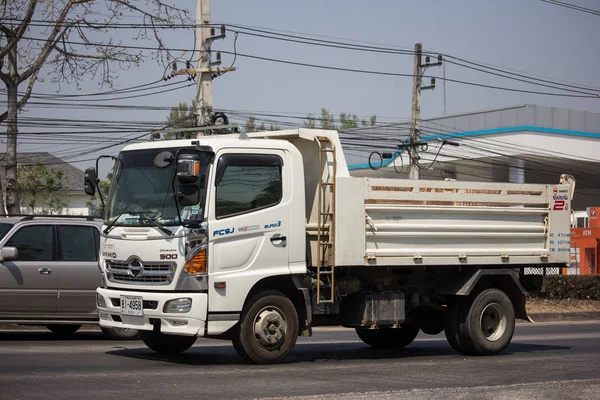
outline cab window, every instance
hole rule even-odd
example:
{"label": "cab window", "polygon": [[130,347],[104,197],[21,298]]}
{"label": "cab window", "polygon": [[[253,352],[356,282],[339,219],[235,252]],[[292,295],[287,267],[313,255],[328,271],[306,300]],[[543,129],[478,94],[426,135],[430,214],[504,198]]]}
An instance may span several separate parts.
{"label": "cab window", "polygon": [[281,158],[275,155],[245,154],[227,154],[220,157],[217,166],[217,172],[215,181],[216,191],[215,196],[216,200],[215,207],[216,218],[224,218],[274,206],[282,200],[282,168],[283,162]]}

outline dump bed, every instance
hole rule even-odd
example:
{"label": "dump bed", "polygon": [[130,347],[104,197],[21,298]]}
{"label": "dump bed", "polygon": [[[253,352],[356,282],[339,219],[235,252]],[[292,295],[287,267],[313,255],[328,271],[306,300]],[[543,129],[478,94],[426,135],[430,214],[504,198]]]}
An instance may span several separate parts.
{"label": "dump bed", "polygon": [[559,185],[493,183],[364,178],[338,178],[336,214],[336,265],[524,265],[565,264],[569,261],[570,241],[570,202],[574,181],[569,177],[563,176]]}

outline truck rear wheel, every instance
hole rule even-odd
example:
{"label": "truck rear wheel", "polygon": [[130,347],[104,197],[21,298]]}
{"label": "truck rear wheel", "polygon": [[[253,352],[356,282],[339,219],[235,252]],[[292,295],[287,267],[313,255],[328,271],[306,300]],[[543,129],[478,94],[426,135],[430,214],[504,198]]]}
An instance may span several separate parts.
{"label": "truck rear wheel", "polygon": [[233,344],[238,354],[248,361],[259,364],[266,364],[281,361],[292,349],[296,342],[299,330],[298,314],[291,300],[279,292],[264,292],[249,302],[249,306],[243,313],[241,322],[233,339]]}
{"label": "truck rear wheel", "polygon": [[463,344],[463,338],[461,335],[460,326],[461,322],[466,318],[461,316],[466,313],[464,303],[465,303],[464,299],[459,297],[456,301],[449,305],[446,311],[444,331],[448,342],[453,349],[459,353],[464,354],[469,354],[469,353]]}
{"label": "truck rear wheel", "polygon": [[374,329],[356,328],[356,332],[361,340],[365,343],[376,348],[393,348],[398,349],[403,348],[411,344],[419,333],[419,329],[410,325],[402,325],[401,328],[390,328]]}
{"label": "truck rear wheel", "polygon": [[183,352],[190,348],[195,342],[197,338],[196,336],[190,336],[170,335],[152,331],[140,331],[140,335],[146,346],[157,353],[166,354],[178,354]]}
{"label": "truck rear wheel", "polygon": [[514,333],[515,325],[515,318],[514,309],[511,301],[505,293],[497,289],[486,289],[472,299],[464,304],[465,311],[468,309],[464,320],[460,322],[459,328],[461,340],[461,344],[468,353],[476,355],[494,355],[500,353],[507,347],[511,340]]}

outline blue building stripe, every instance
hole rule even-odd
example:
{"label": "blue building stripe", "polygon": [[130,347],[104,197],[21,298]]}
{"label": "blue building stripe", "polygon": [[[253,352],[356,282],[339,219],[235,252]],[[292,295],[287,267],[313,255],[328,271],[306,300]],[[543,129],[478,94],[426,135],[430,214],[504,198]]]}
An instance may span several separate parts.
{"label": "blue building stripe", "polygon": [[[544,133],[548,133],[589,138],[600,139],[600,133],[589,132],[551,128],[526,125],[517,126],[480,130],[469,131],[449,133],[442,133],[434,135],[422,136],[420,140],[423,141],[433,141],[439,139],[450,139],[471,137],[502,133],[507,133],[527,131]],[[364,163],[362,164],[355,164],[347,166],[349,170],[363,169],[370,168],[368,163]],[[401,151],[397,151],[392,158],[382,163],[382,167],[388,166]]]}

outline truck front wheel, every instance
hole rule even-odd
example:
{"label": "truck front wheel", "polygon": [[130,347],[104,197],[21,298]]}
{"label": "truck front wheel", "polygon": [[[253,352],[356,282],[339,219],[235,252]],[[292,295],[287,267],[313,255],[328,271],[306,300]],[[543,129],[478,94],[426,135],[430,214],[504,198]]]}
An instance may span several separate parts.
{"label": "truck front wheel", "polygon": [[406,347],[414,341],[419,332],[419,328],[408,325],[403,325],[399,328],[390,328],[374,329],[356,328],[356,331],[360,339],[365,343],[376,348],[393,348],[398,349]]}
{"label": "truck front wheel", "polygon": [[170,354],[170,355],[182,353],[191,347],[195,342],[197,338],[196,336],[188,336],[170,335],[152,331],[139,331],[140,335],[146,346],[157,353],[166,354]]}
{"label": "truck front wheel", "polygon": [[464,319],[460,323],[459,330],[461,338],[461,342],[466,352],[476,355],[494,355],[500,353],[507,347],[511,340],[514,333],[515,325],[515,315],[513,306],[507,295],[503,292],[497,289],[486,289],[469,301],[464,302],[464,307],[467,307],[464,311],[468,310]]}
{"label": "truck front wheel", "polygon": [[248,303],[249,307],[243,312],[241,322],[233,339],[233,344],[238,354],[248,361],[259,364],[266,364],[280,361],[289,353],[296,343],[299,330],[298,314],[291,300],[279,292],[265,292],[256,297]]}

